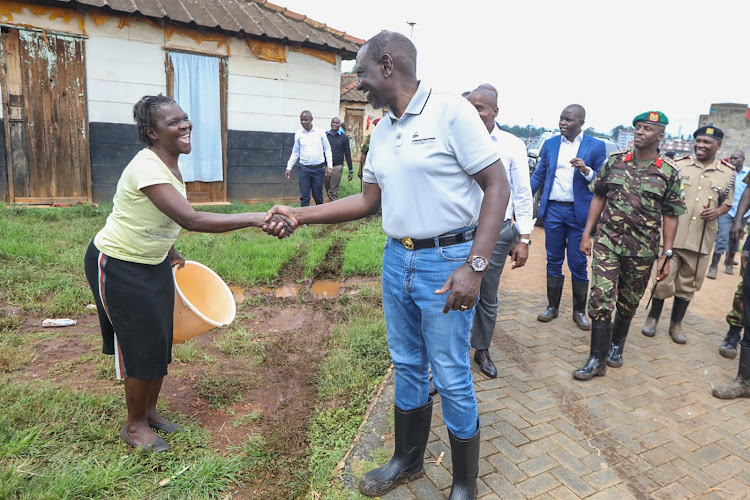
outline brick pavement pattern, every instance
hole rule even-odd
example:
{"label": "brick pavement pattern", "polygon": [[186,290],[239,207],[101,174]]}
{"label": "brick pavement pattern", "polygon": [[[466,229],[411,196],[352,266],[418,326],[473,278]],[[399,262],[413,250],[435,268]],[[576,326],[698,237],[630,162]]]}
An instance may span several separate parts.
{"label": "brick pavement pattern", "polygon": [[[736,376],[738,363],[719,356],[718,348],[728,327],[725,321],[739,277],[720,273],[717,280],[706,280],[690,306],[683,323],[688,341],[683,347],[672,342],[667,332],[672,300],[668,300],[655,338],[647,338],[640,333],[647,311],[648,290],[633,321],[624,352],[624,365],[618,369],[608,368],[606,376],[583,382],[572,379],[571,372],[584,364],[588,356],[590,333],[579,330],[573,322],[569,274],[566,280],[559,318],[549,323],[538,322],[535,317],[546,306],[544,233],[541,227],[534,231],[529,261],[524,268],[512,270],[507,266],[502,278],[498,319],[490,352],[499,372],[496,379],[487,379],[472,361],[481,421],[481,450],[478,486],[480,499],[701,499],[750,498],[750,399],[720,400],[711,395],[712,386],[726,384]],[[437,396],[426,457],[426,477],[391,491],[384,499],[423,499],[446,498],[450,489],[452,468],[448,437]],[[393,450],[392,436],[385,436],[384,447]],[[434,464],[444,450],[442,464]]]}

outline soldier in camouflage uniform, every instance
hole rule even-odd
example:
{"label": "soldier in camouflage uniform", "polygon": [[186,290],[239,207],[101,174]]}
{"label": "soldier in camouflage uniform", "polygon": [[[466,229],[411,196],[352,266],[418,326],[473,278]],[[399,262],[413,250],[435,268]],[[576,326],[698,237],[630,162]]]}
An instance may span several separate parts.
{"label": "soldier in camouflage uniform", "polygon": [[[742,291],[744,279],[739,284],[733,298],[732,309],[726,317],[726,320],[729,325],[729,329],[718,352],[723,356],[730,359],[734,359],[737,354],[737,345],[740,339],[740,335],[742,331],[744,319],[743,296]],[[744,270],[745,264],[743,263],[741,270],[741,275],[744,275]],[[742,260],[746,260],[746,254],[744,250]]]}
{"label": "soldier in camouflage uniform", "polygon": [[[673,161],[660,153],[658,147],[669,119],[662,113],[651,111],[637,116],[633,121],[635,128],[634,150],[613,152],[589,187],[594,194],[581,244],[581,250],[589,256],[593,251],[591,288],[588,313],[592,321],[592,333],[589,359],[583,367],[573,372],[575,378],[585,380],[605,374],[607,365],[617,367],[622,365],[622,355],[631,320],[648,285],[649,275],[659,248],[659,227],[664,226],[663,245],[665,249],[659,261],[659,280],[668,275],[672,243],[677,230],[678,216],[686,211],[679,172]],[[591,235],[596,225],[596,232],[592,249]],[[611,319],[615,304],[617,310],[613,325]]]}
{"label": "soldier in camouflage uniform", "polygon": [[[744,335],[741,342],[740,356],[738,374],[732,383],[726,386],[718,386],[714,388],[713,395],[718,398],[725,399],[732,399],[740,397],[750,397],[750,319],[749,315],[740,314],[743,318]],[[742,304],[738,311],[750,310],[750,266],[747,266],[747,256],[750,245],[750,236],[743,247],[742,258],[742,264],[744,268],[741,294]],[[745,189],[740,200],[737,213],[730,231],[730,237],[733,242],[738,242],[744,229],[741,215],[750,209],[750,189]],[[750,176],[746,176],[744,182],[750,186]],[[737,295],[735,293],[735,309]]]}
{"label": "soldier in camouflage uniform", "polygon": [[644,335],[651,337],[655,335],[658,322],[665,299],[674,296],[669,331],[670,338],[677,344],[685,344],[687,340],[682,330],[682,321],[690,301],[701,287],[710,263],[712,250],[718,230],[718,217],[728,212],[733,204],[735,168],[716,156],[725,134],[714,126],[703,126],[693,133],[695,139],[694,154],[675,161],[681,172],[686,198],[687,212],[681,216],[674,244],[674,258],[672,262],[670,275],[656,286],[651,309],[642,331]]}

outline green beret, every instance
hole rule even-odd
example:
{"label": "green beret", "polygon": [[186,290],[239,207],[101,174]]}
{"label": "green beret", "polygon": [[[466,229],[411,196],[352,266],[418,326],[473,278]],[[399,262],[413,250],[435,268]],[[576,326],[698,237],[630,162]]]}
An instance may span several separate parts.
{"label": "green beret", "polygon": [[694,132],[693,137],[696,138],[699,136],[708,136],[713,137],[723,143],[724,134],[722,130],[716,127],[709,125],[710,126],[705,126],[698,129]]}
{"label": "green beret", "polygon": [[647,122],[662,126],[666,126],[669,122],[669,121],[665,114],[659,111],[647,111],[636,116],[633,121],[633,126],[640,122]]}

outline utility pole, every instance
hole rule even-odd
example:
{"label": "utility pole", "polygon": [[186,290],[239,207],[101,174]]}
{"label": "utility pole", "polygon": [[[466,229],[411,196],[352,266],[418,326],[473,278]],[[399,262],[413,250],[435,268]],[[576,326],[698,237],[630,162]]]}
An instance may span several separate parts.
{"label": "utility pole", "polygon": [[410,35],[410,39],[411,41],[413,37],[413,33],[414,25],[418,23],[414,22],[411,22],[407,21],[406,23],[411,27]]}

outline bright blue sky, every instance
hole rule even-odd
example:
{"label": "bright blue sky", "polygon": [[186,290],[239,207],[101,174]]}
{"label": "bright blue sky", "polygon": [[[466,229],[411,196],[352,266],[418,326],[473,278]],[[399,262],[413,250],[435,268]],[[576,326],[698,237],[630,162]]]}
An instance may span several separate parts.
{"label": "bright blue sky", "polygon": [[463,2],[438,0],[348,0],[344,1],[274,0],[278,4],[366,40],[384,28],[410,35],[409,21],[415,22],[413,40],[418,50],[418,75],[438,90],[459,93],[485,82],[493,83],[500,90],[500,122],[556,129],[560,112],[568,103],[581,103],[587,110],[586,124],[603,133],[631,121],[636,114],[653,109],[663,111],[671,119],[667,133],[689,135],[697,128],[699,115],[708,113],[711,103],[729,102],[750,103],[750,38],[745,28],[750,20],[750,3],[746,0],[715,0],[708,2],[665,0],[598,1],[586,0],[563,2],[552,0],[517,1],[469,0]]}

